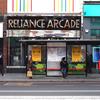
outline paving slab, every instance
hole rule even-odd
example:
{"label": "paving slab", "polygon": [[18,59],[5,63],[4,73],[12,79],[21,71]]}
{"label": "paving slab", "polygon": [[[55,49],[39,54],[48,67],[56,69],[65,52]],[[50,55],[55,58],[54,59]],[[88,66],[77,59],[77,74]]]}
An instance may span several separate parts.
{"label": "paving slab", "polygon": [[19,73],[6,73],[4,76],[0,75],[0,82],[13,82],[11,81],[15,82],[19,81],[17,82],[25,82],[23,81],[28,82],[63,82],[61,81],[66,82],[100,82],[100,74],[89,74],[86,78],[85,75],[67,75],[69,76],[65,79],[64,79],[61,77],[47,77],[43,75],[33,75],[33,78],[31,79],[27,78],[25,74]]}

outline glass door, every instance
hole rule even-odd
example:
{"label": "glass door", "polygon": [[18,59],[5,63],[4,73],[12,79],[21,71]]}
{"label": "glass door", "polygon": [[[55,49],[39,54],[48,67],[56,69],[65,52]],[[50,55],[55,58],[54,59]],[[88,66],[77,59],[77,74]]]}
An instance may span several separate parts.
{"label": "glass door", "polygon": [[61,76],[62,74],[61,73],[60,66],[60,62],[63,57],[66,57],[66,43],[56,43],[52,42],[54,43],[47,43],[47,76]]}

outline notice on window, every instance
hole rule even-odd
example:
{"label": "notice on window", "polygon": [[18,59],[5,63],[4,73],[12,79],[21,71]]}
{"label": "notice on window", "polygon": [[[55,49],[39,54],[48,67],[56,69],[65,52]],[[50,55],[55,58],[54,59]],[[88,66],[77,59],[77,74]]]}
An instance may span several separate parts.
{"label": "notice on window", "polygon": [[93,60],[94,64],[95,62],[99,62],[100,60],[100,47],[93,47]]}
{"label": "notice on window", "polygon": [[48,61],[61,61],[62,57],[66,57],[66,48],[62,47],[48,47],[47,52],[48,50]]}
{"label": "notice on window", "polygon": [[72,62],[81,62],[82,58],[82,54],[81,47],[73,47],[72,50]]}
{"label": "notice on window", "polygon": [[41,47],[34,47],[32,50],[32,61],[42,62],[41,61]]}

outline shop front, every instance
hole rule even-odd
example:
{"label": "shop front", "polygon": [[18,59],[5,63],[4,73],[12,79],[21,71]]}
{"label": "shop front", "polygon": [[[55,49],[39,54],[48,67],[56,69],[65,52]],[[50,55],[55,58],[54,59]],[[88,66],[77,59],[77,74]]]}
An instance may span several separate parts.
{"label": "shop front", "polygon": [[[31,66],[29,65],[28,64],[29,59],[30,61],[30,56],[32,61],[31,67],[32,67],[33,74],[38,75],[55,76],[59,76],[61,75],[60,66],[60,62],[63,57],[66,57],[66,61],[68,62],[69,72],[67,73],[72,74],[85,74],[86,62],[86,44],[80,44],[80,42],[77,44],[75,44],[76,40],[75,40],[71,42],[65,42],[68,40],[37,40],[21,38],[17,39],[13,38],[9,38],[10,42],[10,48],[8,48],[10,52],[9,53],[10,56],[7,57],[9,57],[8,60],[9,65],[8,68],[10,67],[12,69],[7,69],[9,70],[14,72],[24,72]],[[19,69],[16,67],[21,66]],[[11,67],[9,66],[12,66],[12,68]],[[12,41],[14,42],[11,42]]]}
{"label": "shop front", "polygon": [[[31,67],[28,64],[30,57],[31,56],[32,63],[31,66],[33,74],[33,75],[37,75],[54,76],[61,76],[60,63],[62,57],[66,57],[66,61],[68,62],[68,74],[71,75],[87,75],[87,71],[90,63],[93,67],[93,64],[97,64],[98,66],[99,57],[98,59],[99,54],[98,56],[100,49],[98,52],[99,47],[97,47],[98,44],[99,46],[100,40],[80,40],[73,39],[69,40],[70,39],[62,40],[51,40],[45,39],[47,40],[37,39],[35,40],[31,38],[20,38],[16,39],[13,37],[14,38],[9,38],[10,42],[10,46],[9,51],[10,51],[8,57],[9,57],[8,62],[9,64],[7,68],[8,72],[18,72],[16,73],[22,72],[20,73],[24,72],[25,73],[28,67]],[[89,59],[87,48],[88,45],[92,45],[91,44],[95,45],[95,47],[93,47],[93,54],[91,58],[90,59],[93,59],[92,64],[89,62],[91,62]],[[13,43],[16,45],[11,45]],[[16,43],[14,43],[15,40]],[[12,40],[13,42],[11,42]],[[18,67],[19,65],[19,69]],[[16,46],[17,45],[19,46]],[[16,50],[18,51],[15,51]]]}
{"label": "shop front", "polygon": [[[84,30],[83,37],[85,39],[99,39],[100,41],[100,15],[98,7],[99,9],[100,7],[100,1],[84,1],[83,10],[83,32]],[[89,67],[92,69],[88,72],[90,72],[92,71],[94,73],[96,72],[97,74],[98,70],[98,63],[100,58],[98,53],[100,53],[99,49],[100,45],[100,44],[98,45],[89,45],[87,49],[88,49],[89,59],[90,59],[89,61],[91,62],[90,65],[91,66],[93,67]],[[92,14],[91,12],[92,10]]]}
{"label": "shop front", "polygon": [[[28,46],[27,46],[28,51],[28,55],[29,59],[31,54],[32,56],[32,68],[33,74],[38,75],[52,76],[54,77],[55,76],[61,76],[60,63],[61,59],[64,57],[66,57],[66,61],[68,62],[68,74],[71,75],[87,75],[87,65],[86,67],[87,61],[87,52],[86,54],[87,46],[87,42],[74,40],[71,41],[67,40],[37,40],[27,39],[29,40],[23,39],[25,40],[21,40],[19,41],[23,44],[26,44],[26,42]],[[37,44],[39,45],[36,45]]]}
{"label": "shop front", "polygon": [[[68,61],[68,74],[74,75],[75,74],[79,75],[82,74],[87,76],[87,45],[99,45],[98,40],[91,41],[91,40],[80,39],[81,37],[81,17],[79,16],[36,16],[38,17],[30,16],[9,16],[8,15],[7,20],[8,38],[8,67],[6,68],[11,68],[9,65],[11,65],[13,69],[19,69],[17,68],[18,66],[20,71],[16,71],[19,72],[26,72],[28,68],[29,66],[30,68],[29,62],[31,59],[31,67],[33,74],[37,75],[56,76],[61,76],[60,66],[60,62],[63,56],[64,58],[65,56],[67,63]],[[23,71],[20,70],[23,69]]]}
{"label": "shop front", "polygon": [[[100,53],[100,50],[96,50],[94,49],[99,49],[99,47],[93,47],[93,53],[90,59],[88,53],[87,49],[88,45],[99,45],[100,40],[86,40],[88,39],[80,40],[62,40],[34,40],[30,39],[26,40],[24,39],[19,41],[23,44],[27,43],[30,47],[31,42],[32,43],[30,51],[29,50],[30,54],[28,55],[32,55],[33,64],[32,68],[33,70],[33,74],[40,74],[48,76],[61,76],[60,63],[61,59],[64,57],[66,57],[66,61],[68,62],[68,74],[71,75],[83,75],[87,76],[89,68],[90,67],[94,65],[92,64],[96,64],[98,65],[99,58],[96,57],[100,56],[96,53]],[[36,45],[36,43],[38,44],[40,45]],[[44,59],[43,61],[40,59]],[[42,44],[40,47],[41,42]],[[98,67],[97,70],[99,71]],[[43,48],[45,49],[40,49]],[[35,67],[34,65],[35,62]],[[43,45],[44,44],[46,45]],[[96,52],[97,51],[99,52]],[[96,56],[97,55],[99,56]],[[93,60],[95,61],[92,61]],[[95,63],[96,62],[98,63]]]}
{"label": "shop front", "polygon": [[[8,68],[18,69],[17,67],[19,67],[18,73],[19,72],[25,72],[30,65],[28,65],[30,58],[31,56],[31,62],[32,62],[31,66],[33,71],[33,74],[40,74],[50,76],[57,76],[61,75],[60,71],[60,67],[59,62],[60,62],[62,57],[67,57],[67,49],[66,42],[59,42],[59,40],[63,40],[69,38],[69,39],[80,38],[81,21],[81,17],[79,16],[67,16],[64,15],[60,16],[7,16],[8,43],[8,64],[7,68],[10,69]],[[58,40],[58,42],[56,42],[56,41],[52,43],[47,41],[47,42],[44,40]],[[31,40],[38,40],[41,42],[34,42]],[[27,41],[25,43],[19,41],[22,41],[25,40]],[[25,69],[23,71],[19,69]],[[41,41],[41,39],[43,40],[45,41]],[[32,41],[29,41],[30,40]]]}

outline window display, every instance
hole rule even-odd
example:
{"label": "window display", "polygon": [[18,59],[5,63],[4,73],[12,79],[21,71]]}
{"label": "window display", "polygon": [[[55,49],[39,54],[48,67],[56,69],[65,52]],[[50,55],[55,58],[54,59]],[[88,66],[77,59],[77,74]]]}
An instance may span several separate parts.
{"label": "window display", "polygon": [[28,58],[32,57],[31,58],[31,66],[33,74],[35,74],[38,75],[36,74],[42,75],[40,74],[45,74],[46,62],[46,46],[44,45],[29,45],[28,48]]}
{"label": "window display", "polygon": [[68,74],[85,74],[85,70],[86,66],[85,62],[86,60],[86,54],[85,50],[86,50],[85,46],[81,45],[82,46],[78,45],[72,45],[71,47],[70,45],[67,51],[67,55],[68,65]]}
{"label": "window display", "polygon": [[100,58],[100,47],[93,47],[93,60],[94,64],[95,62],[99,62]]}
{"label": "window display", "polygon": [[32,48],[32,61],[36,61],[41,62],[41,47],[36,47]]}

